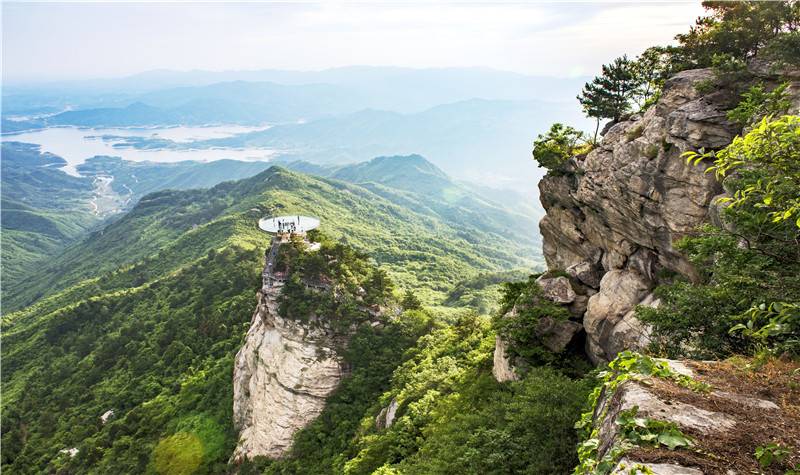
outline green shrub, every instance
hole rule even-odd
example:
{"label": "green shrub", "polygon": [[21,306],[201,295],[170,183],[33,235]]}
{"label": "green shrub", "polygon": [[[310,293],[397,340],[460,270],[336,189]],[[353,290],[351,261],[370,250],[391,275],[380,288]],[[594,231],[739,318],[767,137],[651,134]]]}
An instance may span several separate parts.
{"label": "green shrub", "polygon": [[[541,318],[549,317],[558,320],[567,320],[570,314],[567,308],[543,298],[540,287],[532,276],[527,282],[507,284],[503,291],[503,313],[500,317],[495,319],[494,327],[507,343],[511,354],[522,357],[533,364],[551,363],[556,359],[555,355],[542,346],[540,337],[535,334]],[[514,314],[508,313],[511,308],[516,308]]]}
{"label": "green shrub", "polygon": [[200,465],[203,459],[203,445],[199,438],[195,435],[184,432],[180,432],[164,439],[159,442],[154,451],[154,465],[156,472],[162,475],[190,475],[195,472]]}
{"label": "green shrub", "polygon": [[791,104],[786,91],[789,83],[785,82],[768,92],[767,92],[763,83],[751,87],[749,90],[742,94],[742,99],[737,107],[727,113],[728,119],[744,127],[767,116],[772,116],[781,114],[786,112]]}
{"label": "green shrub", "polygon": [[626,141],[629,142],[634,140],[642,136],[644,131],[644,123],[640,123],[635,125],[629,129],[625,133]]}
{"label": "green shrub", "polygon": [[659,145],[655,144],[651,144],[645,149],[644,153],[645,157],[649,159],[653,159],[657,157],[660,149]]}
{"label": "green shrub", "polygon": [[772,40],[765,48],[763,53],[764,57],[777,62],[777,66],[792,65],[796,65],[800,64],[800,31],[792,31],[779,36]]}
{"label": "green shrub", "polygon": [[533,151],[533,157],[540,166],[551,172],[563,172],[566,164],[570,158],[581,153],[586,153],[591,150],[591,145],[589,145],[583,133],[571,127],[557,123],[552,125],[548,132],[544,134],[540,134],[534,142]]}
{"label": "green shrub", "polygon": [[697,82],[694,86],[696,91],[701,94],[707,94],[713,91],[717,88],[717,84],[716,80],[712,79],[705,79]]}

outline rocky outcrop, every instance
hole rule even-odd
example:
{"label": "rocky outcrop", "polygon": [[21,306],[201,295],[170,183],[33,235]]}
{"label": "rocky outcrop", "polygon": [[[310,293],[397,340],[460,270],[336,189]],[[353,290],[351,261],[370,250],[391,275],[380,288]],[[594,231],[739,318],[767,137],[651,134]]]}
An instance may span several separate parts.
{"label": "rocky outcrop", "polygon": [[633,348],[644,348],[649,342],[649,329],[635,317],[635,306],[640,305],[656,306],[658,302],[650,292],[650,281],[637,272],[629,270],[612,270],[605,274],[600,283],[600,290],[589,299],[583,322],[587,335],[587,352],[594,362],[609,361],[622,350]]}
{"label": "rocky outcrop", "polygon": [[[538,286],[539,294],[535,300],[540,301],[545,300],[565,308],[574,316],[581,316],[588,306],[589,297],[586,292],[578,293],[574,290],[573,279],[562,275],[556,276],[545,274],[535,280],[534,285]],[[533,331],[542,346],[553,353],[560,353],[564,351],[583,327],[579,322],[573,320],[544,315],[538,319]],[[500,382],[514,381],[519,379],[518,363],[525,363],[514,357],[509,350],[509,345],[499,334],[496,338],[493,365],[493,374],[496,380]],[[502,318],[515,318],[531,303],[517,303]]]}
{"label": "rocky outcrop", "polygon": [[[709,92],[699,92],[698,84],[715,82],[715,73],[709,69],[682,71],[667,81],[658,102],[644,113],[611,125],[599,146],[586,155],[571,159],[564,173],[549,173],[539,184],[541,201],[546,213],[540,224],[544,254],[549,270],[564,270],[591,294],[582,320],[587,336],[587,352],[595,363],[610,361],[620,350],[641,348],[648,343],[648,329],[636,319],[633,310],[638,305],[658,305],[651,291],[659,282],[659,275],[678,273],[693,279],[697,276],[688,259],[674,248],[675,242],[708,220],[721,225],[715,199],[724,192],[712,173],[705,173],[708,164],[690,165],[681,156],[683,152],[724,148],[741,129],[727,120],[727,111],[738,103],[741,84],[715,87]],[[800,71],[775,70],[773,66],[753,61],[749,72],[758,80],[774,85],[789,79],[790,113],[800,109]]]}
{"label": "rocky outcrop", "polygon": [[326,398],[336,389],[343,376],[342,365],[336,353],[333,334],[322,326],[280,318],[277,310],[282,284],[265,277],[265,284],[258,293],[258,303],[244,344],[236,356],[233,380],[234,397],[233,404],[234,425],[239,432],[239,440],[233,455],[234,462],[255,457],[281,458],[290,448],[294,434],[318,416],[324,407]]}
{"label": "rocky outcrop", "polygon": [[390,404],[386,407],[382,408],[375,420],[376,428],[380,430],[391,427],[395,419],[396,415],[399,405],[396,398],[392,398]]}
{"label": "rocky outcrop", "polygon": [[[796,413],[763,396],[768,383],[746,381],[735,375],[737,370],[726,363],[665,361],[672,372],[680,377],[659,377],[647,375],[635,375],[612,389],[607,385],[601,393],[593,414],[592,426],[597,448],[595,461],[606,459],[615,464],[613,474],[695,475],[722,473],[757,473],[758,464],[753,456],[754,449],[781,435],[784,440],[790,440],[797,431],[794,427],[797,417]],[[673,425],[690,443],[691,447],[671,451],[664,443],[637,445],[625,437],[620,416],[626,412],[634,412],[638,425],[651,420]],[[614,450],[623,452],[615,461]],[[706,385],[692,389],[687,382],[696,385]],[[759,410],[758,415],[753,414],[754,409]],[[721,388],[732,383],[732,387]]]}
{"label": "rocky outcrop", "polygon": [[520,380],[517,372],[512,363],[510,355],[508,353],[508,344],[498,335],[496,337],[492,371],[493,375],[498,382],[506,382]]}
{"label": "rocky outcrop", "polygon": [[543,297],[560,304],[569,304],[575,302],[576,294],[568,278],[563,276],[548,278],[543,276],[536,280],[541,289]]}
{"label": "rocky outcrop", "polygon": [[738,98],[733,92],[721,88],[705,95],[697,91],[696,84],[713,78],[712,70],[694,70],[681,72],[666,82],[660,101],[646,112],[612,126],[599,146],[584,157],[570,160],[568,173],[546,176],[540,183],[540,197],[547,214],[540,223],[545,257],[549,268],[565,270],[587,289],[598,292],[589,298],[583,320],[587,336],[587,353],[597,363],[611,360],[620,350],[641,347],[647,343],[648,329],[636,320],[632,310],[639,304],[657,305],[650,292],[658,282],[659,271],[666,269],[692,277],[695,272],[686,258],[674,249],[673,243],[709,219],[709,204],[723,191],[712,174],[705,173],[705,166],[688,165],[680,154],[689,150],[720,148],[728,144],[740,130],[726,119],[726,111]]}

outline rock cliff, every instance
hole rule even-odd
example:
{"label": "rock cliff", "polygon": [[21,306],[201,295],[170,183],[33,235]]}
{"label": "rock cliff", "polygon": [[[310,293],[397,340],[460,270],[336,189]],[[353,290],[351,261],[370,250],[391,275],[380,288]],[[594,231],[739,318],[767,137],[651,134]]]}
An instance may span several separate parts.
{"label": "rock cliff", "polygon": [[281,318],[278,313],[278,301],[283,284],[269,277],[269,262],[264,274],[264,285],[258,293],[258,303],[244,344],[236,356],[233,379],[234,396],[233,405],[234,425],[239,431],[239,440],[233,455],[234,461],[256,457],[280,458],[290,449],[294,434],[318,416],[324,407],[326,398],[336,389],[343,376],[342,364],[336,353],[333,333],[321,326]]}
{"label": "rock cliff", "polygon": [[728,144],[740,129],[726,119],[726,111],[736,102],[736,95],[724,89],[718,89],[706,94],[698,92],[697,84],[714,78],[711,70],[683,71],[666,82],[661,99],[645,113],[615,125],[608,130],[601,144],[587,155],[571,160],[568,173],[546,176],[539,184],[541,200],[547,214],[540,223],[545,257],[549,268],[565,270],[583,285],[597,292],[589,298],[583,320],[587,338],[587,352],[595,363],[611,360],[621,349],[642,347],[647,343],[648,331],[633,315],[636,305],[658,305],[651,292],[657,283],[660,272],[667,270],[691,276],[695,273],[687,259],[674,249],[673,243],[709,219],[709,204],[723,190],[712,174],[705,174],[704,166],[689,166],[680,155],[689,150],[720,148]]}
{"label": "rock cliff", "polygon": [[[682,71],[667,81],[658,102],[646,111],[610,127],[599,145],[586,155],[572,158],[563,173],[550,173],[539,182],[540,198],[547,215],[540,222],[544,254],[549,270],[566,272],[574,288],[581,289],[578,301],[569,293],[547,297],[555,302],[569,306],[574,320],[582,323],[586,336],[586,352],[595,363],[607,362],[624,349],[642,348],[648,344],[649,329],[635,318],[636,305],[659,305],[652,292],[662,276],[674,273],[696,278],[695,271],[687,259],[673,247],[675,242],[705,222],[717,219],[713,199],[724,192],[712,173],[704,173],[708,164],[690,165],[680,155],[687,150],[724,148],[742,129],[727,120],[726,112],[739,101],[739,92],[732,87],[716,87],[707,93],[698,85],[714,83],[715,73],[709,69]],[[754,65],[750,71],[756,78],[775,84],[777,77],[762,65]],[[793,80],[789,89],[796,111],[798,104],[800,85],[795,75],[780,74]],[[496,372],[513,379],[512,373],[503,354],[495,356],[501,364]],[[500,341],[498,353],[506,348]]]}

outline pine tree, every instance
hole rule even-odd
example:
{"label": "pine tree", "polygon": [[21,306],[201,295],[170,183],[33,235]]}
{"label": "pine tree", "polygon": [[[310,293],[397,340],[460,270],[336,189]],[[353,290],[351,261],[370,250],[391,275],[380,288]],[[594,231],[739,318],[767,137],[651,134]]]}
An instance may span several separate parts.
{"label": "pine tree", "polygon": [[599,120],[605,118],[611,119],[615,122],[619,121],[630,109],[630,104],[638,88],[638,83],[633,71],[632,62],[625,56],[616,59],[610,64],[602,66],[602,74],[586,85],[578,99],[582,105],[587,116],[598,119],[597,127],[599,128]]}

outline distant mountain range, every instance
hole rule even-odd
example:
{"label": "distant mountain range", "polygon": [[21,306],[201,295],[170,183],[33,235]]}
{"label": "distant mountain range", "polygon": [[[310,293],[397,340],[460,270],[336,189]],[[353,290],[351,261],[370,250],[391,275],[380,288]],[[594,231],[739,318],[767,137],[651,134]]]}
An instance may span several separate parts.
{"label": "distant mountain range", "polygon": [[526,188],[542,176],[530,159],[531,141],[554,122],[564,122],[587,130],[591,128],[573,95],[586,78],[550,78],[477,68],[418,69],[382,67],[349,67],[307,72],[299,71],[191,72],[155,71],[118,79],[10,86],[4,89],[3,131],[8,133],[52,126],[74,126],[100,128],[222,124],[275,125],[267,130],[220,139],[180,144],[150,137],[125,139],[121,145],[140,148],[267,147],[290,159],[332,164],[359,162],[378,156],[421,154],[452,176],[484,186]]}
{"label": "distant mountain range", "polygon": [[258,124],[302,120],[353,112],[366,102],[357,93],[338,86],[326,85],[284,85],[267,82],[251,82],[235,81],[195,87],[184,87],[157,91],[138,96],[135,102],[123,107],[95,108],[67,111],[47,119],[46,123],[52,125],[65,125],[115,127],[166,125],[199,125],[215,123],[234,124]]}
{"label": "distant mountain range", "polygon": [[352,114],[303,123],[278,125],[269,129],[186,145],[193,147],[265,147],[279,150],[288,156],[317,163],[341,163],[363,161],[375,156],[421,154],[452,176],[485,185],[509,187],[513,182],[518,188],[530,188],[542,175],[530,157],[532,142],[538,132],[545,130],[551,122],[584,123],[580,112],[570,105],[532,101],[506,101],[473,99],[455,103],[442,105],[414,114],[404,114],[375,110],[364,110]]}
{"label": "distant mountain range", "polygon": [[337,179],[360,185],[383,197],[420,213],[446,219],[452,225],[467,230],[464,238],[469,240],[469,228],[479,229],[482,235],[494,235],[526,245],[533,244],[535,248],[532,253],[538,255],[540,244],[538,226],[539,215],[533,211],[535,203],[518,203],[502,204],[498,197],[510,192],[503,190],[478,190],[467,185],[455,182],[440,169],[420,155],[378,157],[368,161],[350,165],[325,167],[303,162],[287,163],[287,168],[309,174]]}
{"label": "distant mountain range", "polygon": [[138,101],[154,106],[161,104],[148,102],[147,95],[160,90],[201,88],[219,83],[244,82],[258,83],[267,82],[290,86],[335,86],[340,93],[357,91],[360,101],[353,109],[374,108],[405,112],[417,112],[440,104],[475,98],[513,100],[573,101],[575,92],[588,79],[583,77],[568,78],[533,76],[484,68],[436,68],[424,69],[393,67],[352,66],[315,71],[297,71],[275,70],[213,72],[209,71],[174,71],[164,70],[150,71],[122,78],[27,84],[5,84],[3,95],[5,113],[28,112],[46,107],[63,110],[67,105],[77,109],[124,107]]}

